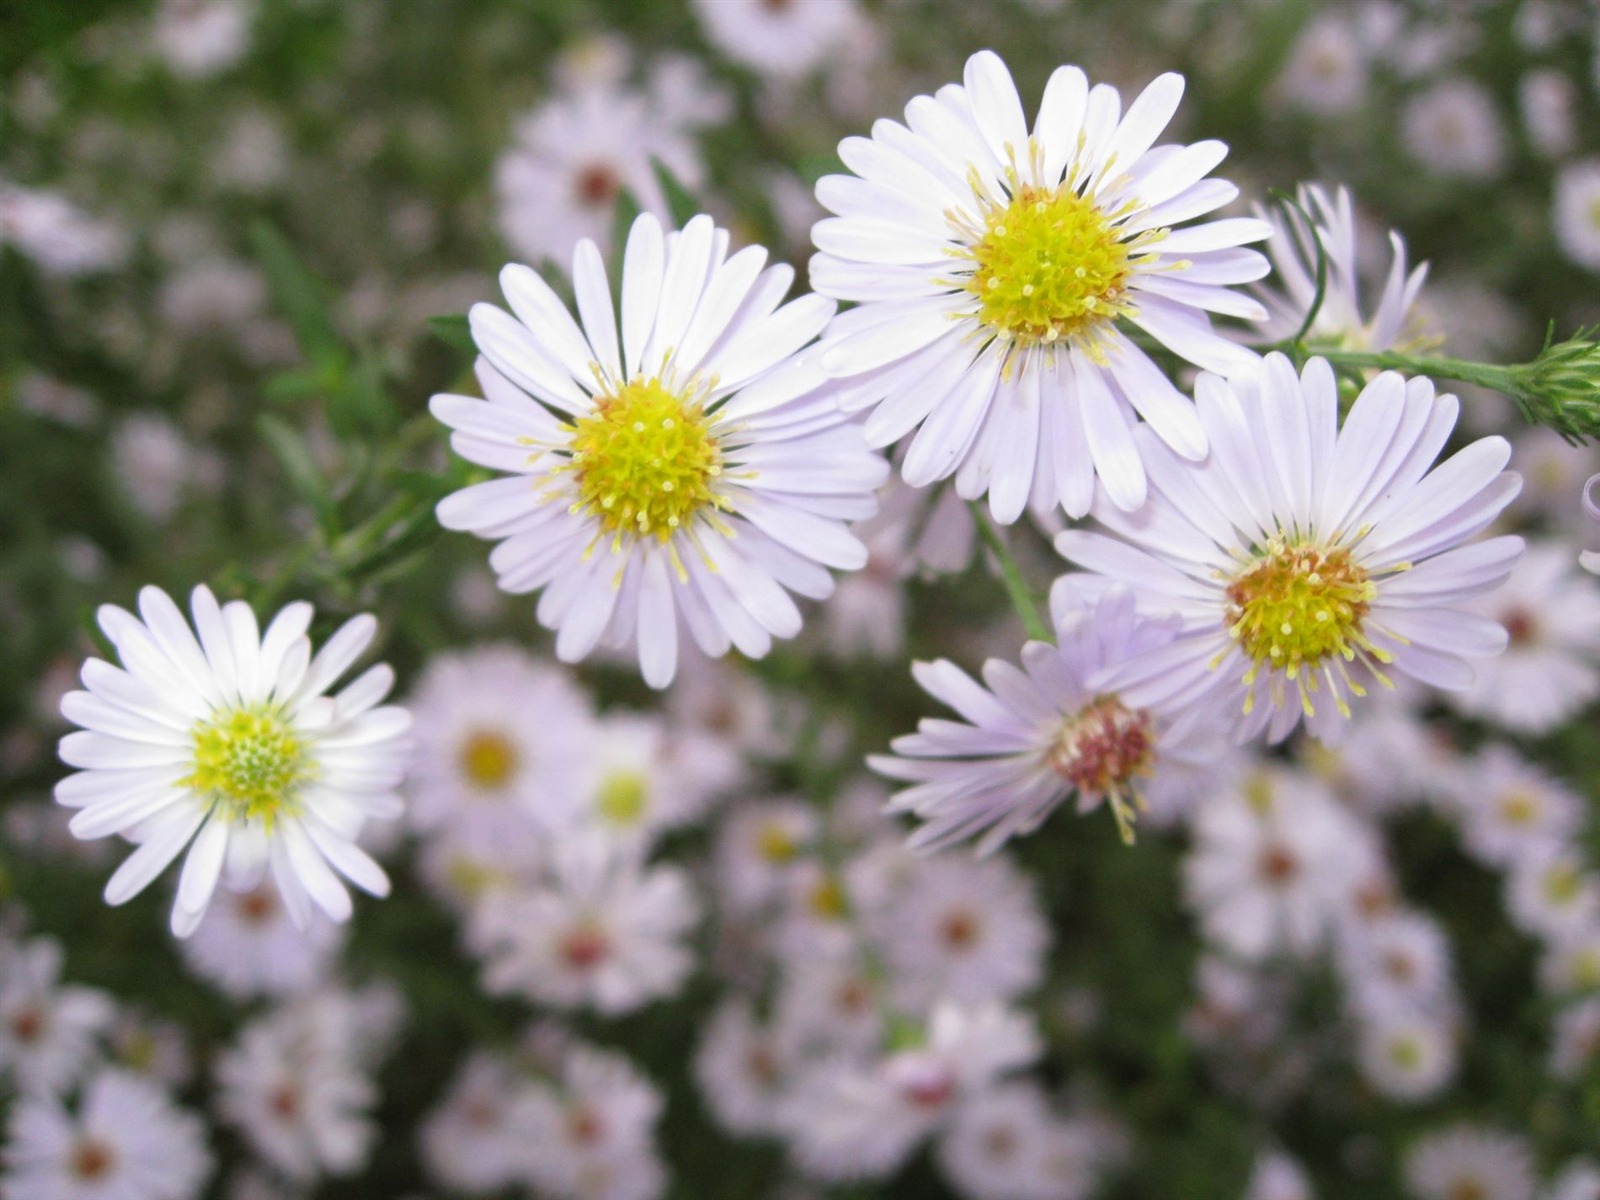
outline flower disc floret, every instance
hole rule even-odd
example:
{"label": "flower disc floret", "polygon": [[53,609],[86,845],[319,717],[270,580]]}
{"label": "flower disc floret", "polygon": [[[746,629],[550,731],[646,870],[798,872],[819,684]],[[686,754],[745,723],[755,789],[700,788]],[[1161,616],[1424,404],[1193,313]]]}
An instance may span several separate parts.
{"label": "flower disc floret", "polygon": [[631,380],[612,395],[597,398],[592,413],[576,418],[572,424],[571,453],[579,497],[571,511],[592,513],[609,533],[654,538],[663,542],[706,507],[725,507],[728,502],[713,489],[723,469],[723,453],[702,405],[667,388],[658,378]]}
{"label": "flower disc floret", "polygon": [[505,734],[491,730],[481,730],[468,735],[459,752],[459,762],[462,774],[469,785],[480,790],[496,790],[505,787],[515,775],[519,765],[517,748]]}
{"label": "flower disc floret", "polygon": [[1228,631],[1254,663],[1282,668],[1292,680],[1303,666],[1315,669],[1333,654],[1352,662],[1359,651],[1371,649],[1362,632],[1362,622],[1378,592],[1375,583],[1346,547],[1325,548],[1308,542],[1273,541],[1259,557],[1236,576],[1226,589]]}
{"label": "flower disc floret", "polygon": [[225,712],[193,729],[194,750],[193,771],[181,783],[225,807],[230,820],[258,820],[269,826],[281,814],[298,811],[298,790],[312,775],[312,764],[303,742],[277,712],[269,708],[244,708]]}
{"label": "flower disc floret", "polygon": [[1106,212],[1067,183],[1053,189],[1015,183],[1010,204],[989,210],[982,233],[966,252],[975,263],[965,286],[979,301],[978,319],[999,337],[1027,346],[1070,338],[1125,313],[1132,267],[1129,245],[1121,240]]}
{"label": "flower disc floret", "polygon": [[1100,796],[1108,799],[1124,839],[1131,840],[1135,812],[1143,805],[1135,789],[1135,780],[1154,774],[1156,736],[1151,717],[1146,711],[1130,709],[1114,696],[1100,696],[1079,711],[1064,717],[1059,734],[1048,751],[1047,760],[1054,771],[1082,796]]}

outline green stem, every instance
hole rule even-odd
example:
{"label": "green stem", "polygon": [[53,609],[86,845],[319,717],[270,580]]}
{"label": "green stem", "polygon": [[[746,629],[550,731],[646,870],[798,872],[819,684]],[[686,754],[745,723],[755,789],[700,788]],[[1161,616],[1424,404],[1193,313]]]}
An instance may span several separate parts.
{"label": "green stem", "polygon": [[1054,641],[1051,629],[1042,616],[1037,602],[1024,579],[1016,561],[980,503],[971,501],[970,505],[980,537],[997,559],[1008,596],[1030,639],[1047,642]]}
{"label": "green stem", "polygon": [[1391,369],[1413,374],[1470,383],[1503,392],[1515,391],[1510,369],[1504,366],[1446,357],[1417,357],[1395,351],[1366,352],[1317,349],[1315,353],[1337,367]]}

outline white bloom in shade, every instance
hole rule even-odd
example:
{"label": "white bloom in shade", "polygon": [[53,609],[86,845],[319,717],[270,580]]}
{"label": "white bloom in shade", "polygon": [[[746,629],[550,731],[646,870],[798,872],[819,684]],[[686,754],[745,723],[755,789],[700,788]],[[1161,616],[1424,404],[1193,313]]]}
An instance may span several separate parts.
{"label": "white bloom in shade", "polygon": [[306,990],[325,979],[345,940],[345,929],[314,910],[305,929],[296,928],[278,891],[265,881],[241,892],[227,891],[209,907],[193,935],[181,943],[180,952],[189,969],[238,1001],[261,995],[277,996]]}
{"label": "white bloom in shade", "polygon": [[1550,1072],[1557,1078],[1570,1080],[1577,1077],[1600,1059],[1600,998],[1590,998],[1563,1010],[1555,1020],[1550,1060]]}
{"label": "white bloom in shade", "polygon": [[515,1121],[516,1110],[530,1083],[507,1061],[482,1051],[474,1053],[457,1073],[441,1103],[422,1124],[419,1141],[431,1177],[448,1190],[476,1193],[505,1190],[524,1177],[533,1148],[529,1140],[531,1131]]}
{"label": "white bloom in shade", "polygon": [[1256,320],[1266,315],[1257,302],[1230,287],[1265,275],[1264,256],[1240,246],[1269,236],[1271,224],[1248,217],[1172,229],[1232,201],[1238,189],[1207,174],[1227,153],[1221,141],[1151,148],[1175,112],[1185,86],[1180,75],[1161,75],[1122,113],[1118,90],[1102,83],[1091,90],[1081,69],[1061,66],[1050,79],[1031,136],[1012,77],[996,54],[985,50],[967,60],[965,82],[910,101],[905,124],[879,120],[871,138],[846,138],[838,152],[855,176],[827,176],[818,183],[818,199],[835,214],[813,230],[812,286],[822,294],[860,304],[834,321],[824,338],[823,366],[846,383],[845,407],[872,410],[864,429],[871,445],[888,446],[920,426],[902,464],[905,481],[919,487],[953,475],[958,495],[972,500],[986,493],[996,519],[1009,524],[1029,505],[1081,515],[1089,508],[1096,472],[1118,505],[1133,510],[1145,499],[1145,474],[1130,432],[1136,411],[1178,455],[1200,460],[1207,446],[1191,403],[1121,328],[1131,322],[1186,361],[1223,373],[1253,368],[1255,356],[1211,330],[1208,311]]}
{"label": "white bloom in shade", "polygon": [[693,7],[710,41],[729,58],[771,77],[794,79],[833,60],[860,17],[854,0],[694,0]]}
{"label": "white bloom in shade", "polygon": [[1361,1023],[1357,1035],[1357,1060],[1362,1076],[1373,1089],[1389,1099],[1412,1103],[1434,1096],[1449,1083],[1455,1073],[1457,1062],[1457,1037],[1451,1024],[1442,1014],[1402,1014],[1385,1016]]}
{"label": "white bloom in shade", "polygon": [[117,1011],[111,997],[97,989],[60,985],[63,956],[60,944],[51,938],[41,937],[20,943],[0,942],[0,1078],[8,1077],[18,1092],[60,1092],[76,1081],[95,1056],[101,1036],[106,1033]]}
{"label": "white bloom in shade", "polygon": [[1458,779],[1451,807],[1459,818],[1466,847],[1479,860],[1493,867],[1509,867],[1524,859],[1562,848],[1578,831],[1585,817],[1585,802],[1565,786],[1506,746],[1490,746],[1475,758]]}
{"label": "white bloom in shade", "polygon": [[657,715],[619,711],[606,714],[597,724],[590,750],[589,774],[578,797],[581,822],[645,846],[663,831],[674,829],[702,817],[714,796],[735,783],[741,766],[716,737],[670,727]]}
{"label": "white bloom in shade", "polygon": [[1600,694],[1600,582],[1578,570],[1575,552],[1563,542],[1534,543],[1500,588],[1473,601],[1471,608],[1506,627],[1509,642],[1504,654],[1479,664],[1473,685],[1448,697],[1454,708],[1520,734],[1547,733],[1574,716]]}
{"label": "white bloom in shade", "polygon": [[1446,1006],[1453,993],[1449,942],[1438,923],[1420,912],[1388,913],[1366,924],[1350,927],[1340,946],[1338,963],[1356,1009],[1377,1019],[1388,1015],[1435,1011]]}
{"label": "white bloom in shade", "polygon": [[1028,878],[1003,858],[977,862],[957,857],[920,861],[911,880],[870,923],[890,971],[896,1001],[905,1009],[922,1012],[938,998],[965,1004],[1013,1000],[1039,983],[1051,937]]}
{"label": "white bloom in shade", "polygon": [[1506,911],[1513,924],[1523,931],[1550,941],[1561,941],[1594,927],[1600,920],[1600,875],[1595,872],[1582,852],[1578,848],[1549,845],[1536,848],[1513,863],[1506,885]]}
{"label": "white bloom in shade", "polygon": [[11,185],[0,177],[0,246],[11,244],[48,275],[71,278],[115,267],[127,257],[129,239],[122,227],[90,216],[60,193]]}
{"label": "white bloom in shade", "polygon": [[198,1117],[175,1107],[157,1084],[125,1072],[106,1068],[87,1081],[74,1115],[57,1099],[42,1095],[15,1100],[8,1119],[6,1142],[0,1152],[0,1197],[4,1200],[196,1200],[213,1168],[203,1124]]}
{"label": "white bloom in shade", "polygon": [[1591,270],[1600,270],[1600,159],[1587,159],[1563,167],[1557,177],[1552,221],[1557,241],[1563,251],[1575,263]]}
{"label": "white bloom in shade", "polygon": [[992,1086],[1002,1075],[1029,1065],[1041,1054],[1042,1044],[1030,1018],[994,1003],[969,1009],[942,1002],[929,1016],[925,1043],[862,1065],[823,1061],[798,1083],[784,1117],[796,1160],[806,1172],[826,1180],[886,1176],[906,1160],[922,1140],[946,1125],[964,1101]]}
{"label": "white bloom in shade", "polygon": [[529,890],[488,894],[476,915],[471,936],[486,956],[485,985],[493,992],[515,991],[563,1009],[589,1005],[608,1016],[631,1011],[655,999],[676,994],[694,966],[694,954],[682,942],[699,919],[700,908],[686,876],[674,866],[643,867],[635,848],[599,832],[572,832],[551,847],[547,875]]}
{"label": "white bloom in shade", "polygon": [[647,212],[664,218],[669,210],[651,161],[660,161],[690,190],[699,187],[704,172],[695,145],[649,96],[602,79],[579,84],[568,93],[556,96],[517,121],[513,144],[497,161],[494,176],[498,225],[507,242],[518,255],[531,260],[564,257],[579,239],[607,240],[618,196],[626,189]]}
{"label": "white bloom in shade", "polygon": [[1442,175],[1484,182],[1498,176],[1504,168],[1508,148],[1505,131],[1493,98],[1480,84],[1464,77],[1437,82],[1408,100],[1400,117],[1402,136],[1406,149],[1417,162]]}
{"label": "white bloom in shade", "polygon": [[1301,329],[1317,295],[1317,243],[1322,245],[1326,280],[1321,303],[1305,337],[1311,343],[1343,349],[1378,351],[1421,342],[1423,320],[1414,307],[1429,269],[1426,262],[1409,271],[1405,243],[1392,229],[1389,238],[1392,254],[1389,270],[1370,317],[1363,316],[1363,286],[1358,264],[1356,222],[1349,190],[1341,187],[1332,195],[1319,185],[1302,185],[1298,191],[1298,202],[1313,222],[1309,230],[1300,215],[1285,207],[1267,214],[1275,229],[1265,247],[1275,270],[1271,283],[1258,285],[1254,290],[1269,312],[1268,320],[1249,332],[1252,339],[1270,343],[1290,338]]}
{"label": "white bloom in shade", "polygon": [[665,1102],[659,1089],[622,1056],[579,1044],[565,1055],[558,1085],[541,1084],[530,1087],[519,1101],[513,1120],[525,1132],[532,1157],[526,1174],[539,1193],[565,1200],[655,1200],[666,1191],[666,1175],[655,1146],[654,1132]]}
{"label": "white bloom in shade", "polygon": [[503,540],[490,557],[501,587],[514,594],[543,588],[537,617],[557,634],[557,657],[576,662],[601,644],[636,647],[645,681],[663,688],[675,674],[682,630],[710,657],[736,647],[750,658],[765,655],[774,637],[793,637],[802,620],[789,591],[820,600],[833,590],[828,568],[855,569],[866,563],[866,549],[845,526],[876,511],[875,490],[888,470],[839,411],[836,391],[803,348],[824,327],[834,303],[811,295],[780,306],[794,275],[787,266],[765,267],[766,251],[753,246],[727,258],[728,235],[703,215],[669,236],[647,213],[631,229],[622,273],[620,334],[599,249],[589,240],[578,244],[573,271],[582,331],[542,278],[526,267],[508,266],[500,279],[516,316],[482,303],[470,312],[486,400],[436,395],[431,410],[456,430],[451,443],[461,456],[510,474],[451,495],[438,506],[442,524]]}
{"label": "white bloom in shade", "polygon": [[1523,123],[1531,143],[1547,158],[1558,158],[1571,152],[1577,141],[1576,115],[1578,92],[1573,80],[1560,70],[1549,68],[1530,71],[1519,80],[1517,92]]}
{"label": "white bloom in shade", "polygon": [[720,1124],[730,1132],[744,1136],[760,1136],[776,1133],[780,1127],[780,1112],[785,1092],[801,1064],[798,1041],[780,1022],[759,1023],[748,1001],[730,998],[718,1008],[707,1023],[693,1067],[705,1103]]}
{"label": "white bloom in shade", "polygon": [[1354,890],[1377,854],[1373,831],[1345,810],[1314,779],[1264,768],[1236,788],[1205,799],[1193,819],[1195,846],[1184,866],[1184,890],[1189,903],[1198,909],[1207,938],[1240,957],[1255,961],[1283,951],[1303,958],[1323,946],[1340,916],[1350,908]]}
{"label": "white bloom in shade", "polygon": [[1076,794],[1080,813],[1107,799],[1126,837],[1141,802],[1138,789],[1144,779],[1175,768],[1179,788],[1186,768],[1197,768],[1216,755],[1219,731],[1201,707],[1135,706],[1099,682],[1107,669],[1171,646],[1178,623],[1138,613],[1130,590],[1110,587],[1098,600],[1089,600],[1073,588],[1058,585],[1051,595],[1057,643],[1029,642],[1023,649],[1021,668],[995,659],[984,664],[984,687],[947,660],[913,664],[913,675],[922,688],[955,710],[965,720],[923,719],[917,733],[894,739],[894,756],[871,756],[867,762],[879,773],[914,785],[895,796],[890,808],[923,816],[926,823],[911,836],[912,848],[938,848],[985,830],[978,852],[988,854],[1014,834],[1032,832],[1061,802]]}
{"label": "white bloom in shade", "polygon": [[577,817],[590,776],[594,723],[591,701],[563,669],[537,661],[515,646],[484,646],[432,658],[409,701],[415,722],[415,751],[407,783],[409,823],[423,835],[444,834],[465,851],[486,862],[509,865],[525,861],[542,836],[567,828]]}
{"label": "white bloom in shade", "polygon": [[1542,1194],[1543,1200],[1600,1200],[1600,1165],[1592,1159],[1585,1158],[1573,1161],[1561,1171]]}
{"label": "white bloom in shade", "polygon": [[1370,814],[1394,813],[1423,801],[1438,803],[1453,802],[1467,773],[1467,762],[1444,729],[1417,716],[1411,703],[1398,692],[1385,691],[1372,697],[1353,714],[1347,732],[1337,745],[1309,742],[1301,747],[1301,760],[1358,811]]}
{"label": "white bloom in shade", "polygon": [[1290,1156],[1280,1151],[1273,1150],[1259,1153],[1243,1200],[1315,1200],[1309,1180],[1300,1164]]}
{"label": "white bloom in shade", "polygon": [[1114,536],[1076,528],[1057,535],[1056,548],[1078,565],[1133,586],[1143,608],[1180,613],[1186,636],[1103,680],[1134,705],[1195,704],[1218,689],[1236,714],[1236,737],[1281,740],[1304,720],[1312,735],[1332,741],[1350,715],[1349,699],[1393,669],[1438,687],[1459,691],[1473,682],[1469,660],[1490,657],[1505,649],[1506,630],[1464,606],[1505,579],[1524,545],[1515,535],[1462,545],[1488,526],[1518,491],[1521,478],[1503,470],[1511,449],[1502,437],[1481,438],[1430,471],[1454,426],[1459,406],[1453,395],[1436,396],[1431,382],[1386,372],[1364,387],[1340,429],[1337,385],[1327,361],[1313,357],[1299,377],[1287,357],[1272,353],[1259,376],[1230,383],[1203,373],[1197,384],[1198,411],[1212,447],[1206,462],[1189,463],[1149,435],[1139,438],[1152,479],[1152,501],[1137,513],[1124,513],[1102,493],[1093,514]]}
{"label": "white bloom in shade", "polygon": [[1411,1193],[1420,1200],[1460,1200],[1464,1197],[1482,1197],[1486,1200],[1533,1200],[1535,1184],[1533,1156],[1524,1138],[1485,1127],[1463,1124],[1419,1138],[1405,1155],[1404,1178]]}
{"label": "white bloom in shade", "polygon": [[171,598],[155,586],[140,591],[138,617],[114,605],[101,606],[97,620],[123,662],[121,669],[96,658],[86,661],[81,675],[86,688],[62,699],[62,715],[85,728],[61,739],[60,758],[80,770],[56,785],[57,802],[79,810],[69,827],[78,838],[91,839],[119,832],[138,845],[105,886],[106,902],[119,905],[136,895],[188,848],[170,924],[182,938],[196,929],[220,879],[231,891],[253,888],[270,872],[297,927],[308,925],[314,905],[341,922],[351,915],[350,897],[335,871],[375,896],[388,893],[388,877],[355,841],[367,819],[398,817],[401,806],[394,792],[403,774],[408,713],[378,704],[393,685],[393,673],[385,664],[372,667],[331,697],[324,694],[372,641],[377,622],[366,614],[346,622],[314,657],[307,632],[313,609],[303,602],[284,607],[262,635],[250,606],[237,600],[222,607],[202,585],[192,593],[193,630]]}
{"label": "white bloom in shade", "polygon": [[1031,1081],[1014,1081],[988,1088],[961,1104],[938,1146],[938,1163],[957,1190],[972,1200],[1085,1200],[1095,1185],[1095,1148],[1089,1128],[1055,1118],[1039,1086]]}
{"label": "white bloom in shade", "polygon": [[152,34],[154,49],[176,76],[191,79],[206,78],[222,72],[240,60],[249,48],[255,4],[252,0],[163,0],[156,14]]}
{"label": "white bloom in shade", "polygon": [[738,914],[757,912],[777,902],[786,892],[785,882],[793,872],[797,860],[814,852],[820,823],[816,810],[801,800],[785,799],[735,805],[720,828],[717,846],[716,862],[719,905]]}
{"label": "white bloom in shade", "polygon": [[1547,992],[1558,993],[1600,991],[1600,924],[1590,924],[1567,929],[1546,944],[1539,971],[1540,986]]}
{"label": "white bloom in shade", "polygon": [[1334,9],[1313,14],[1303,27],[1275,83],[1275,91],[1293,106],[1318,115],[1329,116],[1349,112],[1367,100],[1369,79],[1368,53],[1362,42],[1350,11]]}
{"label": "white bloom in shade", "polygon": [[133,413],[119,422],[110,440],[112,464],[118,486],[142,515],[158,523],[169,519],[177,509],[192,478],[196,452],[169,418],[157,412]]}

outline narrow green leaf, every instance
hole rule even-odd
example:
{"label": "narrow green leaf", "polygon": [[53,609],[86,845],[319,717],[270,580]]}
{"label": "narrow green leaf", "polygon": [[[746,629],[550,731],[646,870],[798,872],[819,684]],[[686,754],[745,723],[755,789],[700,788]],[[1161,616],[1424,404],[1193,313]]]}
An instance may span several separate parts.
{"label": "narrow green leaf", "polygon": [[270,414],[263,414],[257,418],[257,428],[282,468],[295,495],[310,505],[325,536],[331,537],[337,533],[339,524],[336,507],[327,485],[300,434],[285,422]]}
{"label": "narrow green leaf", "polygon": [[659,158],[651,157],[652,168],[661,187],[673,222],[680,229],[695,216],[704,211],[703,207],[687,188]]}
{"label": "narrow green leaf", "polygon": [[432,317],[427,320],[427,326],[433,335],[451,347],[466,354],[475,355],[477,351],[472,336],[467,316],[463,314],[452,314]]}
{"label": "narrow green leaf", "polygon": [[617,197],[611,229],[611,242],[613,261],[621,264],[629,233],[634,222],[642,211],[641,205],[631,190],[624,187]]}
{"label": "narrow green leaf", "polygon": [[286,239],[270,224],[259,219],[250,227],[250,238],[255,255],[266,276],[275,304],[290,322],[302,352],[307,359],[320,366],[340,361],[347,356],[321,284],[304,264]]}

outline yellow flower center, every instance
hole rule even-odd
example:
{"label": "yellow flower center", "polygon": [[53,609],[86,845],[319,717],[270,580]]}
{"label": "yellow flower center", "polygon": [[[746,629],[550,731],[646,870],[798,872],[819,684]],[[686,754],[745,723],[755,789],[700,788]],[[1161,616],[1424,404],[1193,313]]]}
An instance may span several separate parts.
{"label": "yellow flower center", "polygon": [[1528,791],[1519,788],[1500,797],[1500,817],[1509,825],[1531,825],[1539,819],[1539,797]]}
{"label": "yellow flower center", "polygon": [[1414,1037],[1401,1036],[1390,1043],[1389,1049],[1391,1061],[1403,1071],[1415,1071],[1423,1065],[1424,1056],[1422,1047]]}
{"label": "yellow flower center", "polygon": [[784,826],[774,820],[765,824],[759,832],[757,843],[760,855],[769,862],[776,864],[788,863],[797,856],[799,849],[797,841]]}
{"label": "yellow flower center", "polygon": [[300,786],[312,776],[313,766],[304,744],[274,709],[253,707],[233,709],[194,727],[194,769],[179,782],[213,801],[231,821],[261,820],[269,825],[282,813],[292,813],[298,808]]}
{"label": "yellow flower center", "polygon": [[[1302,703],[1308,715],[1314,713],[1309,696],[1318,686],[1313,673],[1330,660],[1338,660],[1346,687],[1355,695],[1365,695],[1362,685],[1342,670],[1342,664],[1360,656],[1381,680],[1374,664],[1391,661],[1392,655],[1374,646],[1365,635],[1362,624],[1378,591],[1375,582],[1346,547],[1329,548],[1307,541],[1276,538],[1227,585],[1226,621],[1230,635],[1253,662],[1243,682],[1252,684],[1262,668],[1282,672],[1291,680],[1299,680]],[[1348,715],[1348,707],[1336,688],[1334,698],[1341,712]],[[1253,694],[1245,701],[1248,712]]]}
{"label": "yellow flower center", "polygon": [[571,468],[575,474],[579,496],[571,510],[595,515],[605,530],[616,536],[654,537],[663,542],[706,507],[728,507],[728,501],[713,489],[723,467],[723,451],[701,402],[670,391],[657,379],[629,381],[614,395],[597,398],[592,413],[575,419],[571,425]]}
{"label": "yellow flower center", "polygon": [[1130,710],[1114,696],[1102,696],[1064,719],[1047,755],[1049,766],[1084,798],[1107,797],[1124,840],[1131,841],[1136,810],[1145,806],[1133,787],[1135,779],[1152,773],[1155,759],[1155,738],[1150,717],[1144,710]]}
{"label": "yellow flower center", "polygon": [[619,771],[606,776],[599,788],[596,802],[598,811],[602,818],[617,826],[628,826],[637,823],[646,811],[648,795],[648,781],[641,773],[634,771]]}
{"label": "yellow flower center", "polygon": [[1108,215],[1091,199],[1078,194],[1069,181],[1053,189],[1024,184],[1013,177],[1009,204],[989,208],[981,235],[965,252],[975,263],[963,286],[979,300],[978,319],[999,337],[1026,346],[1068,339],[1129,311],[1127,286],[1132,273],[1134,242],[1123,241]]}
{"label": "yellow flower center", "polygon": [[506,785],[516,772],[519,758],[517,749],[504,734],[489,730],[479,730],[469,735],[459,750],[459,766],[468,783],[475,788],[488,791],[498,790]]}

